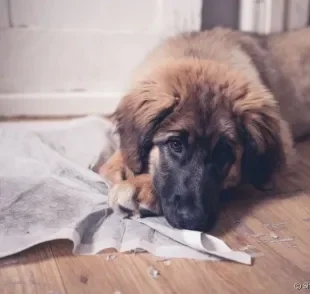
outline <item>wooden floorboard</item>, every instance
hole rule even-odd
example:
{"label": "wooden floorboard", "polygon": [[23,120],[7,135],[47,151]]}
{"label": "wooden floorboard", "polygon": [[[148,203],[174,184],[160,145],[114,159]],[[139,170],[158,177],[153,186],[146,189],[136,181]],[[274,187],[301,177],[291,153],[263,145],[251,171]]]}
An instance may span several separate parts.
{"label": "wooden floorboard", "polygon": [[22,253],[0,260],[0,294],[17,294],[21,293],[26,294],[41,294],[45,293],[54,294],[66,293],[66,291],[55,260],[51,251],[50,244],[41,244]]}
{"label": "wooden floorboard", "polygon": [[[172,260],[168,262],[159,261],[149,254],[118,254],[112,253],[116,258],[107,258],[111,253],[107,253],[96,256],[75,256],[71,254],[72,247],[70,243],[62,241],[54,242],[50,245],[41,245],[15,256],[0,260],[0,293],[36,293],[61,294],[68,293],[76,294],[89,293],[96,294],[123,293],[143,294],[154,293],[193,293],[197,294],[214,293],[310,293],[310,195],[308,191],[310,186],[310,141],[299,145],[298,149],[303,158],[298,167],[289,178],[283,180],[281,194],[267,196],[266,193],[245,189],[237,195],[233,201],[226,204],[223,208],[221,219],[213,233],[223,239],[234,249],[246,250],[257,256],[252,266],[248,266],[225,261],[217,262],[207,262],[188,260]],[[150,266],[158,270],[160,274],[156,279],[148,273]],[[299,290],[294,288],[294,284],[299,282],[305,289]]]}

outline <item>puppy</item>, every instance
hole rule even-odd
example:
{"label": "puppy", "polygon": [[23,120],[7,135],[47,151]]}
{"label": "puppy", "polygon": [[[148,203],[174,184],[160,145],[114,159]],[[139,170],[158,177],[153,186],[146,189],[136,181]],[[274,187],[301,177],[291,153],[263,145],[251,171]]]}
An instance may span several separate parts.
{"label": "puppy", "polygon": [[293,140],[308,134],[310,130],[310,28],[286,33],[266,36],[259,36],[221,28],[202,32],[184,33],[166,40],[152,51],[134,73],[131,87],[111,117],[115,122],[120,139],[119,149],[99,172],[116,184],[111,190],[109,197],[112,208],[122,207],[134,211],[144,212],[149,211],[163,215],[174,228],[209,231],[215,224],[219,214],[219,195],[223,190],[243,184],[250,184],[259,189],[270,183],[276,174],[287,167],[294,153]]}

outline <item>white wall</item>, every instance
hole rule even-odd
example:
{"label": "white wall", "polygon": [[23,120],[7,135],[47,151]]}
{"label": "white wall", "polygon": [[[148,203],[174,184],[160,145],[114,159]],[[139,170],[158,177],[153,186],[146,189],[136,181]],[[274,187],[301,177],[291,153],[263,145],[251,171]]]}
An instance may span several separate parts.
{"label": "white wall", "polygon": [[[181,31],[200,30],[201,24],[210,23],[201,17],[202,9],[205,17],[216,13],[215,6],[219,10],[214,18],[225,17],[220,13],[225,1],[195,0],[0,0],[0,116],[31,115],[37,116],[86,114],[111,112],[115,108],[125,89],[133,69],[143,58],[148,51],[163,38]],[[307,26],[310,0],[240,0],[240,9],[239,18],[241,30],[266,33]],[[227,8],[232,9],[232,3]]]}
{"label": "white wall", "polygon": [[0,0],[0,115],[58,115],[109,112],[113,110],[127,85],[131,71],[142,59],[149,50],[163,38],[176,32],[200,29],[202,0],[14,0]]}

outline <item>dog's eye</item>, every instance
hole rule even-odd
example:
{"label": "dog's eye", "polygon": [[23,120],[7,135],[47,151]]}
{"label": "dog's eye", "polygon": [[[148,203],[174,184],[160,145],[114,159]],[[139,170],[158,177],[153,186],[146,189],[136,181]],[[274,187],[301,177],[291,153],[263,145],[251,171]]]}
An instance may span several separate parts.
{"label": "dog's eye", "polygon": [[183,149],[183,145],[181,140],[177,138],[170,139],[168,143],[171,150],[177,153],[181,153]]}

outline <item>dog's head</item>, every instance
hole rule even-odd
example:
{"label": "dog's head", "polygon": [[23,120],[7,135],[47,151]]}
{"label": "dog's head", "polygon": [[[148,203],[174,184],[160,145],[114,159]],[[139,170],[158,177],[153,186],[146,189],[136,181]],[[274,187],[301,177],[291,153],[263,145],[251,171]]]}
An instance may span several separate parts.
{"label": "dog's head", "polygon": [[230,71],[225,66],[209,61],[185,61],[172,62],[155,70],[150,77],[138,83],[121,102],[114,115],[116,120],[120,137],[120,146],[127,164],[135,173],[150,172],[153,176],[154,190],[159,201],[164,215],[172,226],[185,229],[208,230],[213,226],[218,216],[219,208],[219,195],[222,190],[243,182],[249,183],[259,188],[264,186],[285,160],[285,141],[283,127],[276,102],[267,90],[254,86],[239,74]]}

